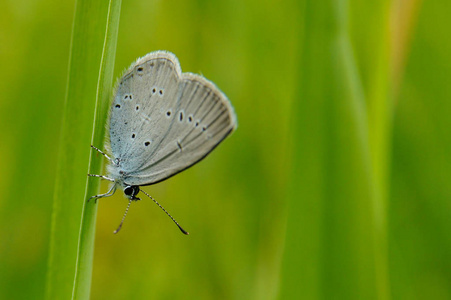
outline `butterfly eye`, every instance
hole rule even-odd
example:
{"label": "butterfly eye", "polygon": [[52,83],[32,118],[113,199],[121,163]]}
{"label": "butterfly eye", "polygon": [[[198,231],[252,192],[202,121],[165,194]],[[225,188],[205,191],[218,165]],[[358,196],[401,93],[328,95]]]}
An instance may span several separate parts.
{"label": "butterfly eye", "polygon": [[124,194],[128,195],[128,196],[132,195],[133,191],[133,188],[129,186],[124,189]]}
{"label": "butterfly eye", "polygon": [[139,187],[137,186],[126,186],[124,189],[124,194],[133,198],[134,197],[139,193]]}

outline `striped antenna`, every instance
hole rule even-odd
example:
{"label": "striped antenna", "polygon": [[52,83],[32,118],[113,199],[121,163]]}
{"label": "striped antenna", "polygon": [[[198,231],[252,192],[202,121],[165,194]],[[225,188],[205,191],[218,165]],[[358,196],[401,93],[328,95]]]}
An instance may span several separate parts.
{"label": "striped antenna", "polygon": [[171,219],[178,227],[181,231],[183,234],[188,235],[190,234],[182,228],[179,224],[164,208],[152,197],[144,191],[140,189],[141,193],[142,192],[155,202]]}
{"label": "striped antenna", "polygon": [[119,226],[118,227],[114,232],[114,234],[117,234],[120,230],[122,226],[124,221],[127,214],[132,201],[134,200],[130,199],[129,202],[128,206],[127,207],[123,217]]}

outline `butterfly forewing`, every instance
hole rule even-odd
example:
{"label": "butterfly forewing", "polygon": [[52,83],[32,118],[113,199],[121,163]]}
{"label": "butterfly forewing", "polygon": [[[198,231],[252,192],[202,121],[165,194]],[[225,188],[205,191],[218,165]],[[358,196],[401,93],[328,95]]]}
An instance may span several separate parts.
{"label": "butterfly forewing", "polygon": [[223,93],[218,90],[214,84],[202,77],[191,73],[182,73],[177,58],[172,54],[165,52],[154,52],[138,60],[126,73],[118,84],[112,107],[110,122],[110,142],[113,155],[120,160],[121,168],[127,175],[125,179],[128,184],[135,185],[143,185],[155,183],[165,179],[187,168],[202,159],[228,135],[236,126],[236,118],[230,103]]}

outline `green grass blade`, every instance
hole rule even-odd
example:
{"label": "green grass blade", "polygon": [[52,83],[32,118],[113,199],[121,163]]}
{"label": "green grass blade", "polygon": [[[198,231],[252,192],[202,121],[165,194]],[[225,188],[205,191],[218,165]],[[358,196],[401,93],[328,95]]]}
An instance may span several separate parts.
{"label": "green grass blade", "polygon": [[374,197],[368,138],[367,114],[362,82],[357,70],[354,52],[349,35],[347,8],[346,2],[321,1],[305,1],[303,14],[305,30],[301,44],[302,52],[299,69],[300,73],[299,92],[293,114],[294,158],[288,212],[286,247],[282,274],[281,299],[314,299],[318,298],[367,299],[377,297],[373,240],[374,230],[372,203]]}
{"label": "green grass blade", "polygon": [[379,299],[390,299],[388,252],[387,203],[389,193],[390,151],[391,134],[393,107],[393,98],[390,92],[391,86],[390,76],[391,60],[390,54],[391,42],[390,22],[391,12],[390,1],[381,1],[376,7],[374,14],[378,23],[373,25],[374,32],[372,32],[373,40],[377,42],[378,47],[372,51],[374,58],[368,69],[372,70],[369,80],[368,103],[368,131],[371,161],[372,178],[374,186],[373,204],[374,226],[374,248],[376,275],[376,281]]}
{"label": "green grass blade", "polygon": [[[100,147],[104,144],[105,130],[105,124],[109,107],[110,101],[116,51],[121,5],[122,0],[111,0],[109,3],[105,37],[98,80],[97,93],[96,113],[92,138],[92,144]],[[94,202],[88,203],[86,201],[82,214],[77,259],[76,270],[73,293],[73,299],[85,299],[89,298],[91,285],[92,273],[92,266],[94,250],[95,226],[97,207]],[[89,174],[100,174],[103,159],[96,151],[92,151],[89,163]],[[86,200],[91,196],[97,194],[99,190],[99,180],[88,180],[85,197]]]}
{"label": "green grass blade", "polygon": [[85,208],[87,195],[98,193],[99,181],[91,180],[87,186],[87,172],[100,173],[102,158],[90,159],[90,144],[94,143],[102,147],[104,135],[104,124],[108,109],[107,104],[112,84],[112,73],[119,19],[120,1],[89,1],[77,0],[73,27],[66,96],[59,152],[53,208],[47,278],[46,299],[67,299],[71,296],[88,298],[89,294],[92,268],[92,260],[96,207],[92,202]]}

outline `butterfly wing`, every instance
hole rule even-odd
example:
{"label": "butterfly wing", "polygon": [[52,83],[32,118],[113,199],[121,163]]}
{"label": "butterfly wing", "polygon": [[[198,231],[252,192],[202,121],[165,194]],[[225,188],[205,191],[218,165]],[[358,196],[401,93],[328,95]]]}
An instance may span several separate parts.
{"label": "butterfly wing", "polygon": [[110,117],[110,142],[112,152],[115,158],[119,158],[121,170],[125,172],[124,181],[131,185],[146,185],[156,183],[176,174],[198,162],[211,152],[222,140],[236,128],[236,116],[228,99],[215,85],[203,77],[189,73],[182,73],[177,58],[171,53],[158,51],[151,53],[140,59],[127,71],[118,84]]}

